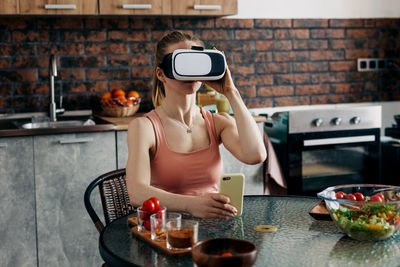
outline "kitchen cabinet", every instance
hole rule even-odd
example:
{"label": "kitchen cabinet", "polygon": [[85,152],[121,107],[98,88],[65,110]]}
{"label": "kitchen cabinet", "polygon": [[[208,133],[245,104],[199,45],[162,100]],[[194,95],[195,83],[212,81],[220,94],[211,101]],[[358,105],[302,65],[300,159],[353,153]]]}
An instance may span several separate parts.
{"label": "kitchen cabinet", "polygon": [[128,155],[127,135],[127,131],[116,131],[117,149],[117,167],[118,169],[125,168],[127,163]]}
{"label": "kitchen cabinet", "polygon": [[2,2],[0,6],[0,14],[17,14],[18,12],[18,0],[2,0]]}
{"label": "kitchen cabinet", "polygon": [[237,14],[238,6],[238,0],[116,0],[114,1],[104,0],[16,0],[3,0],[4,3],[0,6],[0,15],[5,14],[14,15],[18,14],[37,15],[184,15],[182,16],[191,15],[209,15],[213,16],[232,15]]}
{"label": "kitchen cabinet", "polygon": [[0,224],[1,226],[0,237],[1,243],[0,258],[1,266],[36,266],[37,262],[36,251],[36,234],[35,211],[34,177],[33,156],[33,137],[11,137],[7,138],[0,138],[0,177],[1,181],[0,198],[1,208]]}
{"label": "kitchen cabinet", "polygon": [[[116,169],[115,131],[108,132],[80,133],[34,136],[34,158],[37,219],[38,261],[40,266],[101,266],[102,260],[99,256],[97,243],[98,233],[86,211],[83,199],[84,192],[89,183],[101,174]],[[102,214],[101,203],[98,195],[93,194],[93,202],[96,212],[100,215]]]}
{"label": "kitchen cabinet", "polygon": [[231,15],[237,13],[237,0],[162,0],[121,0],[115,1],[99,0],[99,14],[121,14],[144,15]]}
{"label": "kitchen cabinet", "polygon": [[184,1],[178,0],[171,0],[171,14],[174,15],[232,15],[237,13],[237,0],[188,0]]}
{"label": "kitchen cabinet", "polygon": [[171,10],[170,1],[168,0],[117,0],[113,1],[105,0],[99,0],[99,13],[102,15],[118,14],[123,15],[156,15],[169,14]]}
{"label": "kitchen cabinet", "polygon": [[19,14],[52,15],[54,14],[59,15],[94,15],[98,14],[98,9],[97,0],[19,0],[20,11]]}

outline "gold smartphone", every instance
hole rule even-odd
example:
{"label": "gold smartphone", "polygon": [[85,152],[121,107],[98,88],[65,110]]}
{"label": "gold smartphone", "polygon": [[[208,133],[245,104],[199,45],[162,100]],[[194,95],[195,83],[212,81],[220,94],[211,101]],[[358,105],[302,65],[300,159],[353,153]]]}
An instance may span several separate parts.
{"label": "gold smartphone", "polygon": [[230,204],[237,208],[237,216],[241,216],[243,208],[244,182],[244,175],[240,173],[236,173],[234,174],[223,174],[220,180],[220,193],[225,195],[229,197],[231,201]]}

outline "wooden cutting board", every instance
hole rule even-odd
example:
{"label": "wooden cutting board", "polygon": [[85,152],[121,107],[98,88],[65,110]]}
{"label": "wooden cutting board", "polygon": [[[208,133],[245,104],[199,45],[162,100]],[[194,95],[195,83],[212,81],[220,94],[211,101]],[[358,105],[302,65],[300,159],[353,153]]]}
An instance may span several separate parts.
{"label": "wooden cutting board", "polygon": [[322,199],[320,202],[309,211],[310,216],[318,220],[324,220],[328,221],[332,220],[330,216],[329,212],[326,208],[325,203]]}
{"label": "wooden cutting board", "polygon": [[138,230],[137,221],[137,217],[132,217],[128,218],[128,226],[130,226],[132,235],[136,237],[149,244],[155,248],[167,254],[168,255],[178,257],[184,256],[191,255],[191,251],[190,249],[184,250],[172,250],[168,249],[166,245],[166,241],[156,241],[151,239],[151,233],[149,232],[139,232]]}

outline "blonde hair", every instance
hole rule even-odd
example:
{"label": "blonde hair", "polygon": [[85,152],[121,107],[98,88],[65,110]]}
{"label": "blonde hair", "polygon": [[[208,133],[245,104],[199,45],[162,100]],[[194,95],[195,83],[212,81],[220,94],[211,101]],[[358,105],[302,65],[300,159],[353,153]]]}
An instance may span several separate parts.
{"label": "blonde hair", "polygon": [[156,69],[162,62],[164,57],[167,53],[168,46],[181,42],[188,41],[192,41],[202,46],[204,46],[203,42],[199,39],[189,34],[178,31],[174,31],[167,34],[157,43],[155,53],[154,63],[153,78],[152,99],[154,107],[160,106],[162,101],[165,97],[165,91],[162,82],[157,78]]}

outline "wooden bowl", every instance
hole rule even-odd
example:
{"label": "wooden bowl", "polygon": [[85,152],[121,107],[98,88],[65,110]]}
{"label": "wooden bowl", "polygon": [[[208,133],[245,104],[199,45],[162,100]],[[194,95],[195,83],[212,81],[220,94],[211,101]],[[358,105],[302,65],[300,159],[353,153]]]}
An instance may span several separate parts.
{"label": "wooden bowl", "polygon": [[239,239],[227,238],[218,238],[214,239],[209,239],[200,241],[193,245],[192,250],[192,256],[193,260],[199,267],[206,266],[211,266],[215,267],[222,266],[237,267],[235,266],[247,267],[251,266],[255,263],[257,255],[257,250],[256,246],[252,242],[244,240]]}

